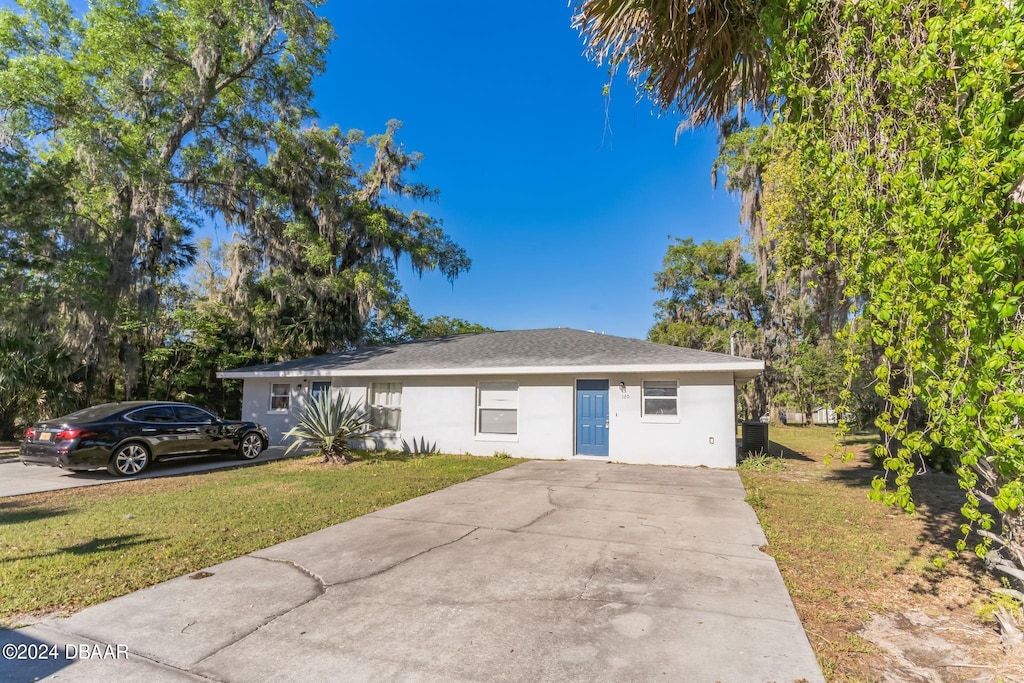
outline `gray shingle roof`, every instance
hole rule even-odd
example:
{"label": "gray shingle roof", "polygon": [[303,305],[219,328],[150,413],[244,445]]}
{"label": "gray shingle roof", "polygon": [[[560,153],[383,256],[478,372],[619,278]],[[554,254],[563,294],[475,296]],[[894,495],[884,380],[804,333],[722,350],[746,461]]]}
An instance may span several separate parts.
{"label": "gray shingle roof", "polygon": [[360,348],[338,353],[223,371],[218,376],[230,378],[317,375],[340,375],[425,374],[436,375],[515,370],[537,374],[584,369],[650,369],[686,371],[739,371],[752,378],[764,367],[761,361],[566,328],[522,330],[459,335],[387,346]]}

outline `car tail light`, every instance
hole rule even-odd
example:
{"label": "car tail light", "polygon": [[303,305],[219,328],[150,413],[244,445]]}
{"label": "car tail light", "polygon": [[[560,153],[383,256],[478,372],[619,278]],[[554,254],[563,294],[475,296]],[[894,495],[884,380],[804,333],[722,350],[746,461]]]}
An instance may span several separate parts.
{"label": "car tail light", "polygon": [[26,430],[25,435],[26,440],[34,438],[37,436],[37,431],[31,427]]}
{"label": "car tail light", "polygon": [[59,432],[55,435],[54,439],[58,441],[63,440],[72,440],[76,438],[83,438],[94,435],[96,433],[74,428],[72,429],[65,429]]}

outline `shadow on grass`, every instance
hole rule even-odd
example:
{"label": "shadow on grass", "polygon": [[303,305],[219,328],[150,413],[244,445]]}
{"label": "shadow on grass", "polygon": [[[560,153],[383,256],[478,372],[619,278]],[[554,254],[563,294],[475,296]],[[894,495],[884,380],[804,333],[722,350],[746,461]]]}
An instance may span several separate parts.
{"label": "shadow on grass", "polygon": [[[777,441],[769,440],[769,445],[764,454],[786,460],[804,462],[816,462],[822,459],[809,456],[803,452],[789,447]],[[878,443],[877,435],[870,433],[861,433],[845,437],[839,446],[844,451],[855,449],[865,446],[873,445]],[[738,439],[738,445],[741,455],[748,455],[741,446],[742,439]],[[800,429],[816,430],[825,428],[819,427],[800,427]],[[830,448],[835,442],[831,440]],[[756,452],[752,451],[749,453],[756,454]]]}
{"label": "shadow on grass", "polygon": [[[962,536],[960,525],[966,521],[961,512],[965,498],[955,475],[929,470],[914,476],[910,483],[916,510],[914,517],[921,522],[920,543],[908,548],[909,556],[899,566],[898,571],[905,570],[914,571],[921,578],[914,591],[938,596],[945,575],[941,572],[920,572],[911,566],[920,564],[931,565],[935,559],[946,559],[944,551],[953,549]],[[874,479],[880,477],[885,478],[887,473],[878,466],[874,466],[866,453],[860,453],[849,462],[833,461],[832,465],[824,467],[824,481],[837,483],[863,492],[867,505],[875,505],[884,510],[884,503],[866,500]],[[985,579],[992,576],[973,552],[967,551],[957,561],[963,566],[955,570],[981,589],[986,587]],[[845,440],[844,446],[848,447],[878,444],[878,437],[873,435],[858,435]],[[811,461],[807,456],[772,442],[771,446],[780,448],[772,453],[793,460]],[[891,513],[897,515],[906,514],[900,507],[890,507]],[[982,512],[997,515],[996,510],[983,504]],[[888,473],[890,489],[895,474]]]}
{"label": "shadow on grass", "polygon": [[29,522],[66,515],[74,510],[68,508],[56,508],[36,506],[20,503],[16,500],[0,502],[0,526]]}
{"label": "shadow on grass", "polygon": [[769,446],[767,450],[767,454],[772,456],[790,460],[795,460],[807,462],[813,462],[813,459],[799,452],[789,448],[779,443],[773,441],[769,441]]}
{"label": "shadow on grass", "polygon": [[[930,565],[937,559],[943,562],[950,562],[946,552],[955,550],[956,543],[964,538],[960,527],[967,521],[960,510],[967,499],[955,475],[937,472],[916,475],[911,481],[912,494],[916,509],[914,516],[920,521],[922,528],[919,539],[923,544],[911,548],[911,557],[903,566],[910,565],[912,560],[922,561]],[[948,571],[962,576],[977,587],[976,595],[984,595],[991,587],[990,580],[999,576],[988,569],[983,560],[973,552],[973,546],[982,539],[973,534],[967,538],[968,549],[956,556]],[[920,573],[919,581],[912,590],[917,593],[937,596],[941,595],[942,581],[948,573],[943,571]],[[982,502],[980,510],[999,520],[999,513],[992,505]],[[938,554],[923,545],[929,543],[942,549]],[[898,514],[903,514],[898,507],[892,509]],[[873,474],[882,475],[876,469]]]}
{"label": "shadow on grass", "polygon": [[871,433],[865,433],[861,434],[855,434],[847,436],[843,439],[843,447],[849,447],[867,445],[876,445],[880,443],[880,440],[877,434]]}
{"label": "shadow on grass", "polygon": [[22,556],[14,559],[38,559],[66,554],[77,556],[87,556],[92,554],[118,552],[133,547],[165,539],[138,534],[127,534],[123,535],[97,538],[87,542],[57,548],[49,552]]}

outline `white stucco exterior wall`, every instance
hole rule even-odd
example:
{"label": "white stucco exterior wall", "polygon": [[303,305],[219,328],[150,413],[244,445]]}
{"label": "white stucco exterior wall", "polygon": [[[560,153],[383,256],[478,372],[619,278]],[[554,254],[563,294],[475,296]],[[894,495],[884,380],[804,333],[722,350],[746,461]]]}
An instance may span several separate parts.
{"label": "white stucco exterior wall", "polygon": [[[688,373],[684,374],[653,376],[628,375],[610,378],[609,405],[609,433],[610,453],[613,460],[630,463],[714,467],[734,467],[736,463],[735,397],[732,373]],[[678,420],[667,417],[644,417],[641,413],[643,380],[674,380],[678,382]],[[620,382],[625,382],[626,392],[621,391]]]}
{"label": "white stucco exterior wall", "polygon": [[[284,435],[295,423],[295,416],[300,414],[301,388],[300,379],[294,378],[266,379],[244,379],[242,402],[242,414],[239,419],[258,422],[266,427],[272,445],[282,445]],[[290,385],[290,410],[284,413],[270,410],[270,390],[273,383],[285,383]]]}
{"label": "white stucco exterior wall", "polygon": [[[690,373],[610,376],[534,375],[519,376],[332,378],[334,391],[347,391],[366,402],[368,385],[374,381],[402,382],[401,432],[380,434],[376,439],[376,447],[401,449],[403,439],[410,444],[423,439],[441,452],[489,455],[502,451],[516,457],[548,459],[595,458],[599,456],[575,456],[575,383],[577,379],[607,379],[609,383],[609,460],[629,463],[721,467],[735,467],[735,404],[732,372],[698,372]],[[245,379],[242,418],[265,424],[275,445],[284,443],[283,434],[293,426],[309,392],[313,378]],[[518,381],[518,423],[516,435],[476,434],[477,387],[487,381]],[[641,414],[642,398],[641,384],[645,380],[673,380],[678,382],[678,416],[645,417]],[[290,411],[285,413],[270,411],[271,383],[290,383]]]}

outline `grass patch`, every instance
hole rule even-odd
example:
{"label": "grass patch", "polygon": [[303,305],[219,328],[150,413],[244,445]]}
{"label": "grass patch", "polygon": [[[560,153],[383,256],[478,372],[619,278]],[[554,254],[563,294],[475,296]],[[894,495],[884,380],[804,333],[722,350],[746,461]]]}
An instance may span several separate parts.
{"label": "grass patch", "polygon": [[[890,615],[898,624],[898,616],[909,612],[936,615],[952,621],[939,635],[951,639],[954,651],[969,652],[976,669],[943,669],[952,658],[947,652],[935,655],[936,661],[913,661],[922,670],[935,665],[937,680],[958,680],[961,672],[1013,670],[999,648],[998,634],[984,626],[973,612],[996,583],[973,555],[967,555],[939,570],[932,563],[956,542],[962,494],[953,476],[934,473],[915,478],[913,485],[919,513],[910,515],[867,499],[871,479],[882,472],[871,468],[868,451],[877,440],[875,436],[854,436],[841,446],[854,452],[854,459],[844,462],[836,457],[835,434],[831,428],[772,426],[770,432],[772,459],[752,459],[755,465],[738,467],[747,492],[747,501],[755,510],[769,543],[765,550],[775,558],[827,679],[844,681],[877,680],[882,672],[895,679],[911,674],[900,667],[920,653],[904,652],[898,657],[861,637],[872,615]],[[786,463],[782,469],[771,466],[770,460]]]}
{"label": "grass patch", "polygon": [[303,535],[436,490],[523,462],[519,460],[464,456],[357,453],[360,460],[346,467],[321,464],[316,456],[267,463],[260,466],[177,477],[133,481],[15,497],[0,501],[0,624],[10,626],[33,614],[70,612]]}

